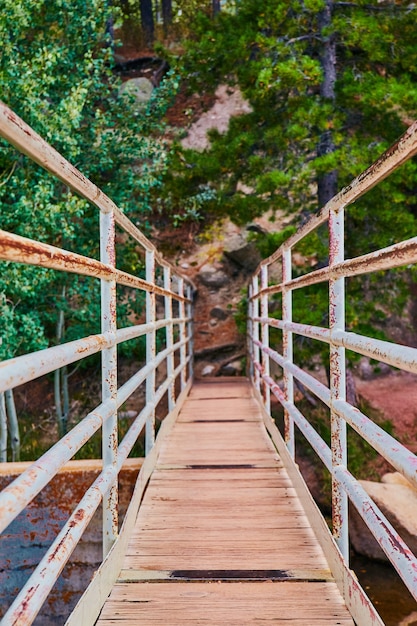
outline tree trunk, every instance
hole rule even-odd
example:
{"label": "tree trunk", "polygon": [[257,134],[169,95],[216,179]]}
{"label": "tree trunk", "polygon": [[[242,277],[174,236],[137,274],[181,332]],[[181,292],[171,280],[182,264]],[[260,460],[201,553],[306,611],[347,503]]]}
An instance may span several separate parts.
{"label": "tree trunk", "polygon": [[212,0],[212,8],[213,14],[214,16],[219,13],[221,9],[220,0]]}
{"label": "tree trunk", "polygon": [[68,376],[68,369],[65,365],[61,370],[61,382],[62,394],[63,416],[62,415],[63,423],[63,428],[65,434],[67,431],[67,427],[70,407],[69,404],[69,399]]}
{"label": "tree trunk", "polygon": [[[320,94],[323,101],[328,102],[334,105],[336,97],[335,89],[336,79],[336,40],[335,35],[331,32],[332,20],[333,0],[326,0],[325,8],[319,13],[318,20],[319,29],[322,34],[322,46],[320,59],[323,72],[323,79],[320,88]],[[337,168],[318,177],[318,202],[320,208],[326,204],[338,191],[338,175]],[[332,118],[327,119],[327,130],[323,132],[319,140],[317,153],[318,157],[334,153],[336,149],[333,138],[332,127]],[[347,366],[346,371],[346,401],[355,406],[357,402],[357,396],[355,382],[351,371]]]}
{"label": "tree trunk", "polygon": [[162,0],[162,12],[164,32],[165,34],[166,35],[172,22],[172,0]]}
{"label": "tree trunk", "polygon": [[12,453],[12,461],[16,462],[20,461],[20,436],[19,427],[16,410],[14,399],[13,390],[6,390],[5,395],[6,409],[8,420],[9,427],[10,431],[10,437]]}
{"label": "tree trunk", "polygon": [[114,18],[111,12],[112,2],[112,0],[108,0],[107,4],[109,8],[109,15],[106,22],[105,31],[109,38],[108,44],[109,46],[112,50],[114,53],[115,43],[114,20]]}
{"label": "tree trunk", "polygon": [[140,0],[140,12],[141,16],[142,28],[146,45],[150,48],[153,44],[154,38],[154,28],[155,30],[153,13],[152,0]]}
{"label": "tree trunk", "polygon": [[[66,433],[66,425],[67,417],[65,409],[62,405],[62,399],[63,395],[65,404],[65,393],[62,387],[62,383],[64,379],[64,374],[60,368],[54,371],[54,395],[56,416],[58,428],[59,438],[63,437]],[[58,345],[61,343],[64,331],[65,317],[63,309],[59,310],[56,331],[56,340]],[[66,294],[66,288],[64,284],[62,291],[62,298],[64,301]],[[66,380],[66,372],[65,374],[65,382]]]}
{"label": "tree trunk", "polygon": [[[320,60],[323,72],[323,80],[320,89],[320,94],[323,100],[335,103],[336,63],[336,40],[334,34],[325,33],[322,37],[322,44]],[[319,207],[325,205],[337,192],[337,182],[338,174],[336,169],[318,177],[318,197]],[[323,132],[319,140],[317,151],[318,157],[333,153],[336,150],[331,129],[331,119],[327,119],[327,130]],[[322,33],[331,29],[332,19],[332,12],[333,4],[332,0],[326,0],[325,8],[319,13],[318,20],[319,29]]]}
{"label": "tree trunk", "polygon": [[3,391],[0,395],[0,462],[7,462],[7,440],[8,436],[7,423],[7,417],[5,401],[5,394]]}

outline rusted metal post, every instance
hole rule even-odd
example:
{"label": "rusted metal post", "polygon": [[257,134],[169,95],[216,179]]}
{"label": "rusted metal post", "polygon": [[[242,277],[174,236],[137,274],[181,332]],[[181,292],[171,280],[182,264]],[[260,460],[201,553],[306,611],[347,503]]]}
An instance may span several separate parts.
{"label": "rusted metal post", "polygon": [[[152,363],[152,368],[146,378],[146,405],[150,407],[150,413],[146,423],[145,453],[147,456],[153,447],[155,440],[155,394],[156,374],[155,367],[156,345],[156,333],[155,329],[156,315],[156,298],[155,293],[147,291],[146,296],[146,323],[154,326],[146,335],[146,359],[147,365]],[[154,250],[146,250],[146,281],[153,284],[155,283],[155,254]]]}
{"label": "rusted metal post", "polygon": [[[252,335],[254,343],[253,356],[254,362],[260,364],[260,349],[256,342],[260,343],[259,342],[260,337],[259,326],[259,321],[255,318],[259,318],[259,279],[258,275],[253,277],[252,284],[252,292],[253,298],[252,302],[253,310],[253,318]],[[254,372],[255,381],[255,385],[260,393],[261,387],[261,381],[259,369],[255,365]]]}
{"label": "rusted metal post", "polygon": [[247,374],[253,382],[254,380],[254,355],[253,332],[254,328],[253,317],[253,303],[252,299],[253,291],[253,284],[251,281],[248,286],[248,290],[247,329],[247,353],[248,355]]}
{"label": "rusted metal post", "polygon": [[[263,347],[269,348],[269,326],[268,322],[264,321],[261,324],[261,339]],[[260,308],[261,318],[264,320],[268,318],[269,314],[268,307],[268,294],[261,294]],[[263,395],[265,408],[269,414],[270,412],[270,389],[267,383],[264,380],[263,389],[264,393]],[[262,354],[262,371],[263,375],[268,376],[270,375],[270,366],[269,357],[267,353],[263,351]],[[263,265],[260,272],[261,280],[261,290],[268,288],[268,265]]]}
{"label": "rusted metal post", "polygon": [[[180,341],[185,342],[187,334],[186,327],[185,316],[186,318],[185,303],[182,298],[179,302],[180,332]],[[185,343],[182,343],[180,350],[180,361],[181,365],[185,364],[187,357],[187,347]],[[181,298],[185,297],[184,296],[184,279],[180,277],[178,279],[178,293]],[[184,366],[181,371],[181,391],[185,390],[186,382],[186,367]]]}
{"label": "rusted metal post", "polygon": [[[117,330],[116,321],[116,280],[113,278],[109,280],[101,279],[101,323],[102,333],[110,333],[112,337],[112,342],[110,346],[102,351],[102,402],[110,400],[114,401],[114,412],[103,422],[102,433],[102,445],[103,471],[117,468],[118,433],[117,426],[117,353],[116,334]],[[118,534],[118,486],[117,478],[103,497],[103,557],[107,555],[116,539]],[[100,212],[100,256],[103,263],[115,268],[115,225],[113,212]]]}
{"label": "rusted metal post", "polygon": [[[330,343],[330,402],[332,465],[332,521],[333,535],[346,562],[349,563],[348,534],[348,498],[340,483],[335,476],[335,467],[347,467],[347,430],[345,420],[336,413],[332,406],[334,400],[346,400],[346,382],[345,347],[331,344]],[[345,278],[329,279],[329,318],[330,338],[333,331],[345,331]],[[344,210],[342,206],[337,210],[330,210],[329,219],[329,268],[344,260]]]}
{"label": "rusted metal post", "polygon": [[8,429],[7,418],[5,398],[5,392],[0,393],[0,462],[7,462],[7,451]]}
{"label": "rusted metal post", "polygon": [[194,374],[194,346],[193,335],[194,331],[193,324],[193,287],[190,285],[188,285],[186,290],[187,296],[189,301],[186,308],[188,320],[187,325],[187,329],[189,341],[188,346],[188,353],[190,357],[188,368],[189,368],[189,378],[193,378]]}
{"label": "rusted metal post", "polygon": [[[165,305],[165,317],[167,322],[166,329],[166,348],[170,351],[167,357],[167,377],[172,379],[168,389],[168,408],[169,412],[172,411],[175,405],[175,382],[173,374],[174,372],[174,355],[172,351],[173,341],[173,326],[172,322],[173,316],[172,297],[168,295],[164,297]],[[171,271],[170,267],[164,266],[164,289],[171,291]]]}
{"label": "rusted metal post", "polygon": [[[292,293],[291,289],[285,288],[285,283],[291,281],[292,277],[292,249],[289,247],[283,249],[282,262],[283,285],[282,296],[282,318],[284,323],[292,323]],[[284,409],[285,442],[293,459],[295,455],[295,447],[294,424],[293,418],[288,411]],[[284,329],[282,334],[283,342],[283,354],[285,362],[291,364],[293,363],[293,332]],[[294,384],[293,375],[284,368],[284,391],[286,402],[294,404]]]}

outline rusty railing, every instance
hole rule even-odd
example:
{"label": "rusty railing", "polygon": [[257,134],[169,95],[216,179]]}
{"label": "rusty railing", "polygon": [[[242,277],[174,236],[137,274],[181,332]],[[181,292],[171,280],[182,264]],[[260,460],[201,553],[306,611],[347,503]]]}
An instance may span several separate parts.
{"label": "rusty railing", "polygon": [[[295,458],[295,425],[300,430],[332,476],[332,533],[339,549],[342,585],[347,604],[351,603],[350,592],[345,591],[357,585],[349,570],[348,523],[348,500],[352,503],[416,600],[417,598],[417,559],[375,503],[348,469],[347,424],[414,485],[417,486],[417,458],[413,453],[346,400],[346,349],[417,375],[417,349],[348,332],[345,327],[345,282],[347,278],[417,263],[417,236],[393,245],[352,259],[345,259],[344,234],[345,209],[417,153],[417,121],[408,130],[395,145],[323,207],[272,255],[261,263],[252,280],[249,290],[249,311],[248,334],[251,376],[269,415],[271,392],[284,408],[285,443],[290,457]],[[327,312],[329,325],[325,328],[293,321],[293,292],[324,283],[328,284]],[[311,233],[328,223],[328,266],[293,277],[293,249]],[[294,363],[294,336],[316,340],[329,345],[330,381],[328,386]],[[294,382],[300,383],[328,407],[331,427],[331,446],[327,444],[297,407],[294,397]],[[282,354],[270,342],[271,329],[279,329],[277,342],[282,344]],[[276,319],[277,304],[281,317]]]}
{"label": "rusty railing", "polygon": [[[143,429],[146,428],[146,455],[151,458],[155,440],[155,409],[166,396],[170,416],[179,407],[191,384],[192,374],[192,285],[161,257],[153,245],[102,191],[86,178],[9,109],[0,102],[0,135],[95,206],[100,211],[100,241],[101,259],[97,260],[0,230],[0,259],[74,273],[101,281],[101,333],[5,361],[0,364],[0,392],[4,392],[43,375],[99,352],[102,356],[102,402],[67,434],[0,493],[0,533],[4,530],[57,473],[98,430],[102,429],[102,471],[83,497],[2,619],[1,626],[32,623],[99,505],[103,501],[103,560],[109,554],[118,536],[117,491],[118,474]],[[120,329],[116,328],[117,284],[146,293],[146,319],[144,323]],[[115,259],[115,224],[145,252],[146,279],[117,270]],[[117,345],[146,335],[146,364],[118,389],[117,380]],[[146,402],[121,442],[118,442],[117,411],[143,382],[146,386]],[[156,370],[161,364],[166,366],[166,377],[157,387]],[[157,349],[156,334],[159,329],[165,329],[165,339]],[[158,319],[156,300],[160,296],[165,309]],[[111,573],[106,589],[111,588]]]}

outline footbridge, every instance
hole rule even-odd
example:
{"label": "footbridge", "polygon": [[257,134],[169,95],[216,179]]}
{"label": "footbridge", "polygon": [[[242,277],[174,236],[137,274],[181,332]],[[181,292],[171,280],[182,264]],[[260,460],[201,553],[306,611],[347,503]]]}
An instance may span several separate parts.
{"label": "footbridge", "polygon": [[[98,405],[0,493],[0,551],[6,547],[15,523],[29,504],[97,431],[102,435],[102,464],[96,480],[87,489],[31,572],[19,562],[19,549],[9,552],[0,571],[0,588],[14,568],[24,571],[24,583],[2,600],[1,626],[47,624],[54,607],[48,602],[57,583],[71,566],[71,555],[86,534],[89,523],[99,512],[102,517],[102,561],[92,579],[85,581],[85,592],[65,615],[50,620],[70,626],[151,625],[242,625],[256,624],[363,625],[384,624],[349,565],[349,509],[356,510],[412,594],[417,600],[417,558],[356,478],[349,465],[348,429],[357,433],[413,485],[417,486],[417,456],[352,404],[346,398],[346,350],[417,374],[417,349],[348,332],[345,322],[345,286],[348,279],[417,263],[417,237],[347,260],[344,251],[344,212],[417,152],[417,123],[410,127],[400,140],[315,215],[258,268],[249,285],[247,377],[193,380],[193,285],[160,255],[154,246],[112,201],[2,103],[0,107],[0,136],[97,208],[100,257],[96,259],[0,230],[0,259],[8,263],[29,264],[79,275],[86,283],[101,282],[101,333],[0,362],[0,394],[94,354],[101,353],[102,396]],[[297,444],[301,437],[309,444],[331,482],[332,520],[325,520],[307,488],[296,462]],[[318,229],[325,230],[329,248],[328,266],[305,273],[294,272],[293,254],[300,242]],[[312,326],[292,317],[293,295],[326,284],[327,327]],[[146,443],[145,456],[124,518],[118,517],[118,477],[143,432]],[[330,373],[328,385],[296,361],[295,337],[310,338],[319,351],[328,350]],[[142,337],[146,340],[146,362],[122,385],[118,380],[117,347]],[[302,411],[293,389],[297,382],[321,403],[330,423],[330,441],[325,440]],[[116,327],[121,288],[145,294],[145,319],[126,327]],[[143,259],[143,273],[135,276],[116,267],[116,248],[131,237]],[[125,402],[141,387],[145,398],[125,435],[119,439],[118,416]],[[271,414],[271,399],[283,407],[283,425],[279,430]],[[7,449],[8,424],[3,416],[0,422],[1,449]],[[163,419],[156,437],[156,422]]]}

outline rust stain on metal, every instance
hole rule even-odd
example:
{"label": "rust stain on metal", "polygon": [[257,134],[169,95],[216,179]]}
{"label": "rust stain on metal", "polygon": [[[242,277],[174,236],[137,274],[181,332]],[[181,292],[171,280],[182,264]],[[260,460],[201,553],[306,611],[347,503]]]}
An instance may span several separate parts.
{"label": "rust stain on metal", "polygon": [[76,273],[85,274],[94,277],[105,277],[110,278],[113,274],[112,269],[96,260],[92,259],[58,248],[23,237],[0,230],[0,258],[4,260],[8,260],[22,263],[26,263]]}

